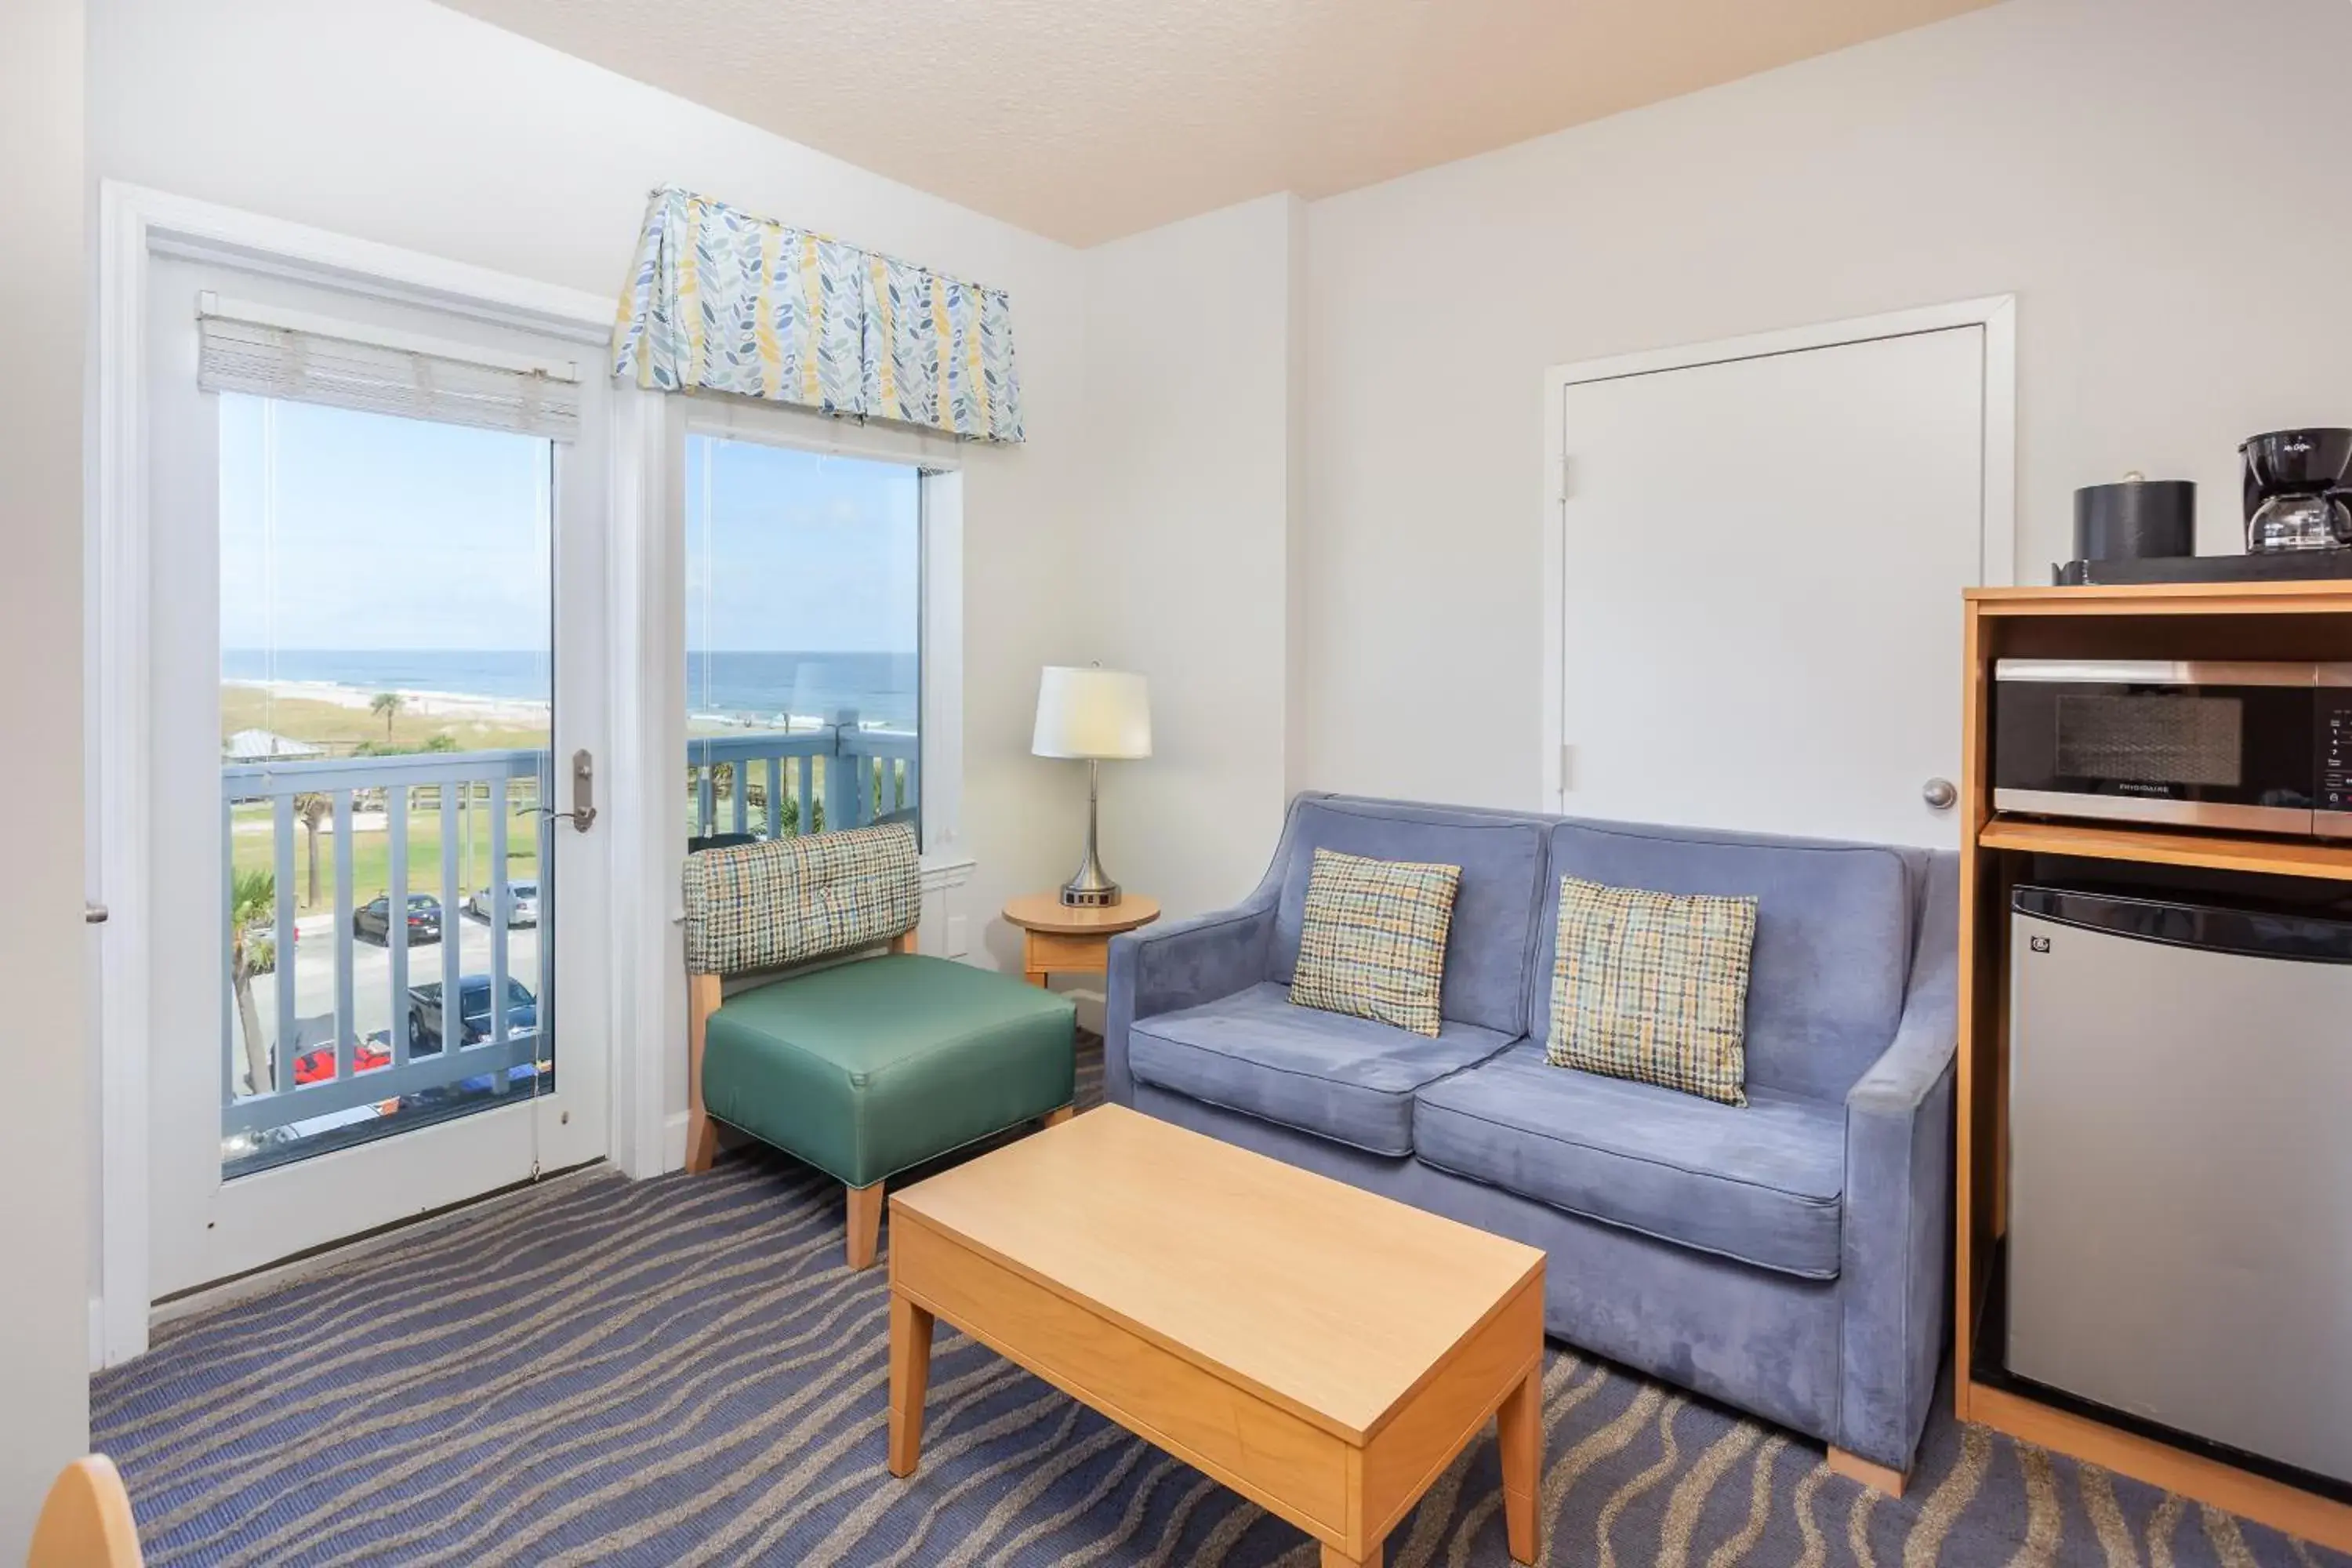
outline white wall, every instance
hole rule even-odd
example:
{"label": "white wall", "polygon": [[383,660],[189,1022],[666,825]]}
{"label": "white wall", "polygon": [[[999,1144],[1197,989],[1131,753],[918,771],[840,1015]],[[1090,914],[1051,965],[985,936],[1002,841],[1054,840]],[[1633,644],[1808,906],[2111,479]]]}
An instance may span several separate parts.
{"label": "white wall", "polygon": [[1031,442],[1017,449],[968,448],[965,487],[964,843],[980,866],[964,894],[976,955],[1012,964],[1018,946],[993,916],[1008,894],[1055,882],[1083,782],[1026,755],[1037,667],[1065,656],[1068,573],[1082,511],[1084,267],[1079,254],[421,0],[91,0],[90,153],[94,173],[579,289],[619,294],[651,187],[674,183],[1008,289],[1013,300]]}
{"label": "white wall", "polygon": [[80,796],[82,716],[76,653],[81,644],[84,256],[82,0],[11,0],[0,12],[0,269],[15,303],[9,340],[10,374],[0,381],[0,525],[8,544],[0,578],[0,731],[22,762],[0,781],[0,818],[11,822],[8,897],[0,902],[0,993],[9,998],[0,1041],[0,1563],[21,1561],[41,1496],[57,1469],[86,1449],[88,1124],[74,1112],[89,1097],[79,975],[87,949],[79,834],[67,829]]}
{"label": "white wall", "polygon": [[2073,489],[2133,469],[2199,480],[2204,549],[2223,549],[2237,524],[2234,444],[2248,433],[2295,424],[2352,424],[2352,213],[2336,164],[2352,142],[2352,95],[2330,86],[2352,54],[2352,5],[2332,0],[2015,0],[1949,22],[1314,205],[1307,209],[1308,342],[1303,784],[1521,807],[1538,803],[1543,368],[1586,358],[2009,291],[2019,296],[2020,576],[2037,582],[2067,552]]}
{"label": "white wall", "polygon": [[[1090,477],[1085,547],[1066,600],[1067,658],[1140,670],[1150,679],[1156,754],[1148,762],[1104,765],[1103,855],[1112,875],[1179,917],[1234,902],[1261,875],[1282,820],[1292,713],[1287,698],[1291,535],[1299,480],[1292,345],[1297,329],[1303,208],[1294,197],[1275,195],[1166,226],[1087,252],[1087,391]],[[1066,858],[1076,865],[1078,825],[1070,821]]]}

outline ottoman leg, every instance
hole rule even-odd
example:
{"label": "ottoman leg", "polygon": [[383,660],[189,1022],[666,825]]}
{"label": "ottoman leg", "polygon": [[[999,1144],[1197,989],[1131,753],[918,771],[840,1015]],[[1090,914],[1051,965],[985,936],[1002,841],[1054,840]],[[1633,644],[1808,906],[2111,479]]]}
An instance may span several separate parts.
{"label": "ottoman leg", "polygon": [[884,1184],[877,1181],[866,1187],[846,1187],[846,1247],[847,1265],[853,1271],[871,1268],[876,1261],[883,1209]]}
{"label": "ottoman leg", "polygon": [[1075,1113],[1073,1106],[1063,1106],[1047,1113],[1044,1119],[1044,1125],[1049,1128],[1059,1125],[1070,1120]]}

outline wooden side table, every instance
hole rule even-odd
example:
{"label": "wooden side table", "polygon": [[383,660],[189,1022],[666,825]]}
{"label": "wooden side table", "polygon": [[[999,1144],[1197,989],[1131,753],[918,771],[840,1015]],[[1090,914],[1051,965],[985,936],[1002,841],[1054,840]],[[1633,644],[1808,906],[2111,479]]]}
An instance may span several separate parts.
{"label": "wooden side table", "polygon": [[1054,892],[1019,896],[1003,906],[1003,918],[1024,931],[1024,964],[1025,977],[1032,984],[1045,986],[1052,973],[1105,974],[1110,937],[1148,924],[1159,918],[1160,907],[1155,900],[1129,893],[1118,904],[1105,908],[1071,908],[1063,906]]}

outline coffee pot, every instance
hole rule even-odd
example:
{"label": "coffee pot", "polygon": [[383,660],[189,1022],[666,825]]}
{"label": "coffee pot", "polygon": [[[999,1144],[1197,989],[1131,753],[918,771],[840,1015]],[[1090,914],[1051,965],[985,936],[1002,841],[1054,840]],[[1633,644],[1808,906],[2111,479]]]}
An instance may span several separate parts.
{"label": "coffee pot", "polygon": [[2352,548],[2352,493],[2344,489],[2347,468],[2352,468],[2352,429],[2321,428],[2271,432],[2252,437],[2241,445],[2247,552],[2252,555]]}

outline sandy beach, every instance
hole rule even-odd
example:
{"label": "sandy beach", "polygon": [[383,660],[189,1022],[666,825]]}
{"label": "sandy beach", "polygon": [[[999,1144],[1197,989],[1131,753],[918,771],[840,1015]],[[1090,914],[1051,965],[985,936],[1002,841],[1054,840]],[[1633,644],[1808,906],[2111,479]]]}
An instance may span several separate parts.
{"label": "sandy beach", "polygon": [[[550,710],[549,702],[483,697],[479,695],[394,688],[392,692],[402,700],[404,715],[512,727],[545,725]],[[262,692],[274,700],[315,702],[367,712],[380,691],[321,681],[223,679],[223,687]]]}

